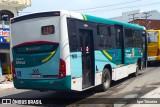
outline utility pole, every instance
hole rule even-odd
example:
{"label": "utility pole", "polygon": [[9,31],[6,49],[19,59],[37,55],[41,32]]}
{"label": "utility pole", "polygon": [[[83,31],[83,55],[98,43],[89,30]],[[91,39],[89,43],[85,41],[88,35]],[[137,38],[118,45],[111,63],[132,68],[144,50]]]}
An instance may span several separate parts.
{"label": "utility pole", "polygon": [[146,29],[148,29],[148,25],[149,23],[147,19],[149,18],[147,17],[153,16],[149,14],[151,13],[147,12],[143,12],[144,15],[146,15],[141,18],[145,18],[145,23]]}
{"label": "utility pole", "polygon": [[133,24],[135,22],[133,21],[139,17],[135,17],[136,14],[140,14],[138,13],[132,13],[134,14],[130,14],[127,16],[131,16],[133,17],[128,19],[130,20],[131,18]]}

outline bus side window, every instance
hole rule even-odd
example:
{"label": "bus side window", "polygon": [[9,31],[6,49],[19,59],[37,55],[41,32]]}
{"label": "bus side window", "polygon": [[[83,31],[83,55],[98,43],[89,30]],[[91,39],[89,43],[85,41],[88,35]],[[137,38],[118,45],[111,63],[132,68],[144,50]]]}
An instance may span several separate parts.
{"label": "bus side window", "polygon": [[147,38],[149,44],[151,41],[151,39],[148,33]]}
{"label": "bus side window", "polygon": [[116,41],[116,46],[117,48],[121,48],[121,40],[120,36],[121,30],[119,29],[115,29]]}
{"label": "bus side window", "polygon": [[134,40],[133,34],[131,29],[126,29],[124,30],[125,36],[124,40],[125,46],[126,47],[133,47],[133,38]]}
{"label": "bus side window", "polygon": [[110,26],[106,25],[99,25],[98,28],[98,43],[99,49],[111,49],[112,47],[112,43],[111,30]]}
{"label": "bus side window", "polygon": [[147,39],[148,39],[148,43],[153,42],[158,42],[158,32],[156,31],[152,31],[154,32],[148,32]]}
{"label": "bus side window", "polygon": [[73,20],[69,20],[68,26],[68,30],[69,42],[70,50],[71,52],[75,52],[78,51],[78,44],[77,39],[76,26],[76,22]]}
{"label": "bus side window", "polygon": [[143,42],[141,34],[140,36],[140,31],[138,30],[133,30],[133,33],[134,43],[133,43],[135,47],[137,47],[141,48],[142,46],[142,42]]}
{"label": "bus side window", "polygon": [[142,46],[142,38],[140,34],[139,30],[125,29],[125,47],[137,47],[141,48]]}

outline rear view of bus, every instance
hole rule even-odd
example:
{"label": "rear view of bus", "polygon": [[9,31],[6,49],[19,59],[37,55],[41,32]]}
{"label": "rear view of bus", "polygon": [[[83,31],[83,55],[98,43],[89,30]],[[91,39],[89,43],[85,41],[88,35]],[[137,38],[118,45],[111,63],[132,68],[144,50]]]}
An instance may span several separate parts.
{"label": "rear view of bus", "polygon": [[147,33],[148,33],[147,38],[148,36],[148,63],[158,61],[160,61],[160,30],[148,30]]}
{"label": "rear view of bus", "polygon": [[12,53],[11,57],[12,63],[12,72],[13,76],[14,86],[19,89],[26,89],[47,90],[58,90],[62,89],[66,90],[70,89],[70,84],[66,82],[71,78],[66,74],[66,62],[60,56],[60,14],[59,10],[54,12],[48,12],[32,14],[15,18],[11,20],[11,49]]}

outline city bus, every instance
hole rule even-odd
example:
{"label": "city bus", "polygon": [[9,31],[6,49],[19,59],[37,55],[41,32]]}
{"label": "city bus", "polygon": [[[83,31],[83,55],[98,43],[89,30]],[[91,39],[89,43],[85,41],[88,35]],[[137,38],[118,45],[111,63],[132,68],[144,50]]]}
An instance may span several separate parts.
{"label": "city bus", "polygon": [[106,91],[110,87],[111,81],[116,81],[126,77],[133,73],[136,77],[139,71],[145,66],[146,58],[146,32],[144,27],[139,25],[120,22],[112,20],[74,12],[62,10],[63,11],[56,11],[36,13],[26,15],[17,17],[11,19],[11,53],[12,68],[13,80],[15,88],[20,89],[30,89],[42,91],[50,90],[61,91],[63,90],[68,91],[83,91],[95,87],[99,87],[98,89],[101,91]]}
{"label": "city bus", "polygon": [[147,30],[148,45],[148,64],[152,63],[150,62],[155,62],[160,61],[160,30]]}

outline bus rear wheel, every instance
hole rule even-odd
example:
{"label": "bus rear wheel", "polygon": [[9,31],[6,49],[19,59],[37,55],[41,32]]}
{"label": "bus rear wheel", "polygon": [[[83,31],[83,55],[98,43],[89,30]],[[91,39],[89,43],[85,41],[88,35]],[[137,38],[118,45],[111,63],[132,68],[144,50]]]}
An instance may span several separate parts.
{"label": "bus rear wheel", "polygon": [[141,60],[139,60],[138,63],[139,70],[142,70],[143,68],[143,61]]}
{"label": "bus rear wheel", "polygon": [[134,75],[136,78],[139,74],[139,66],[137,64],[136,71],[134,74]]}
{"label": "bus rear wheel", "polygon": [[104,69],[102,75],[102,79],[101,90],[104,91],[108,90],[110,86],[111,82],[111,75],[108,69]]}

